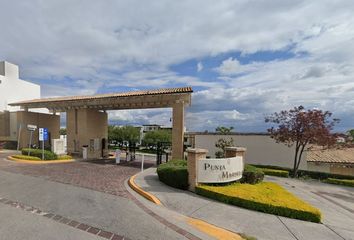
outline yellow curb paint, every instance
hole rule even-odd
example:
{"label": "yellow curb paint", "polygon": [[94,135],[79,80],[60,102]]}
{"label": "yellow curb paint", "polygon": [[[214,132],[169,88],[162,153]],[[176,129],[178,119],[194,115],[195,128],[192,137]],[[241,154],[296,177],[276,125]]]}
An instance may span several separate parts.
{"label": "yellow curb paint", "polygon": [[131,177],[130,178],[128,182],[129,186],[136,192],[150,201],[158,205],[162,205],[162,204],[158,198],[151,194],[147,192],[142,189],[136,184],[134,180],[135,180],[136,175],[135,175]]}
{"label": "yellow curb paint", "polygon": [[40,160],[36,161],[31,160],[17,159],[11,156],[8,156],[7,159],[21,163],[34,164],[46,164],[63,163],[67,163],[76,161],[74,159],[66,160],[52,160],[44,161]]}
{"label": "yellow curb paint", "polygon": [[243,240],[243,238],[239,235],[235,233],[218,227],[214,225],[208,223],[201,220],[192,218],[188,218],[187,222],[191,225],[196,228],[200,231],[206,233],[206,234],[215,238],[219,240],[226,240],[224,239],[233,240]]}
{"label": "yellow curb paint", "polygon": [[[189,224],[197,229],[202,232],[219,240],[226,240],[224,239],[233,240],[245,240],[241,236],[235,233],[213,225],[201,220],[188,217],[184,217],[187,219],[188,224]],[[129,186],[136,192],[144,197],[150,201],[158,205],[162,205],[162,204],[158,198],[142,189],[134,182],[136,175],[135,175],[131,177],[130,178],[128,182]]]}

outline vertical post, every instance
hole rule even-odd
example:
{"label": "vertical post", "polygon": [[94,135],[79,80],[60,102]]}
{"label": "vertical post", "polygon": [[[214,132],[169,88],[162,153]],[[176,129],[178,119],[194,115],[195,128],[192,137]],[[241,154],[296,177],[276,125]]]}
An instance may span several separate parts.
{"label": "vertical post", "polygon": [[245,163],[245,158],[246,148],[242,147],[226,147],[225,150],[225,157],[227,158],[231,158],[239,156],[242,158],[242,165],[244,169]]}
{"label": "vertical post", "polygon": [[225,150],[225,156],[226,158],[230,158],[238,156],[244,157],[242,158],[245,159],[245,154],[247,149],[243,147],[226,147]]}
{"label": "vertical post", "polygon": [[22,125],[20,122],[19,126],[18,135],[17,150],[18,152],[19,150],[20,142],[20,138],[22,129]]}
{"label": "vertical post", "polygon": [[184,135],[184,103],[185,102],[181,101],[180,102],[176,102],[173,106],[172,121],[173,126],[172,127],[172,159],[184,159],[183,139]]}
{"label": "vertical post", "polygon": [[33,131],[31,129],[30,133],[30,137],[29,146],[28,156],[30,156],[30,154],[32,142]]}
{"label": "vertical post", "polygon": [[142,154],[141,168],[141,172],[145,171],[144,170],[144,154]]}
{"label": "vertical post", "polygon": [[187,159],[188,178],[189,188],[190,191],[195,191],[195,188],[197,184],[197,180],[198,176],[197,177],[198,160],[203,159],[205,159],[208,152],[208,150],[195,148],[196,149],[187,149],[188,156]]}
{"label": "vertical post", "polygon": [[42,160],[44,160],[44,138],[42,141]]}

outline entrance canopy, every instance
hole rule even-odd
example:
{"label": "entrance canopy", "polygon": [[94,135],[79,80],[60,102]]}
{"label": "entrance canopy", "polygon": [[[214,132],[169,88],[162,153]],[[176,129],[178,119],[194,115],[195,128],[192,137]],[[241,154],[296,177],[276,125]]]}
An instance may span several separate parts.
{"label": "entrance canopy", "polygon": [[[107,148],[106,139],[107,141],[108,123],[106,110],[134,109],[157,108],[172,108],[172,158],[177,159],[183,159],[184,155],[183,147],[184,123],[184,108],[191,104],[191,94],[193,91],[191,87],[184,87],[180,88],[170,88],[153,90],[137,91],[86,96],[76,96],[52,98],[46,98],[23,101],[9,104],[11,106],[19,106],[25,110],[24,114],[29,115],[28,109],[41,108],[46,108],[53,112],[66,112],[67,134],[67,149],[69,153],[80,152],[81,146],[88,146],[89,150],[89,157],[95,158],[106,155],[104,152]],[[57,123],[57,129],[53,131],[59,133],[60,123]]]}
{"label": "entrance canopy", "polygon": [[64,112],[71,109],[88,109],[86,108],[101,110],[137,109],[150,108],[164,108],[173,107],[173,105],[179,102],[185,105],[191,105],[191,94],[193,91],[191,87],[183,87],[181,88],[170,88],[153,90],[125,92],[117,93],[93,95],[89,96],[76,96],[52,98],[48,98],[36,99],[12,103],[8,104],[11,106],[20,106],[25,109],[36,108],[45,108],[57,112]]}

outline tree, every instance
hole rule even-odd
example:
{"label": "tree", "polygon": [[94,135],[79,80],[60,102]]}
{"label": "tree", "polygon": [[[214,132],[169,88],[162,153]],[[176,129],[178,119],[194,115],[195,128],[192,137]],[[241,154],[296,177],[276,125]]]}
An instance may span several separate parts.
{"label": "tree", "polygon": [[349,136],[352,142],[354,142],[354,129],[350,129],[352,130],[348,130],[347,133]]}
{"label": "tree", "polygon": [[171,142],[172,138],[172,134],[171,131],[167,130],[155,130],[157,131],[153,131],[147,132],[144,136],[144,137],[143,141],[145,145],[155,145],[159,142]]}
{"label": "tree", "polygon": [[[219,148],[220,150],[215,153],[216,157],[217,158],[221,158],[225,157],[225,148],[234,145],[234,142],[232,137],[231,136],[229,140],[228,140],[224,138],[220,138],[215,144],[215,147]],[[231,127],[228,127],[220,126],[216,128],[216,132],[222,134],[229,134],[235,128]]]}
{"label": "tree", "polygon": [[311,110],[307,110],[302,106],[294,107],[294,109],[277,112],[265,117],[265,122],[275,124],[276,127],[272,126],[268,131],[271,137],[276,140],[277,143],[281,142],[290,147],[295,145],[295,150],[293,170],[293,177],[296,177],[303,153],[305,149],[309,144],[313,144],[330,147],[336,143],[336,138],[335,134],[330,134],[335,124],[340,121],[337,119],[331,119],[332,113],[328,111],[324,111],[316,109]]}
{"label": "tree", "polygon": [[123,141],[127,141],[130,143],[134,143],[139,142],[140,136],[140,131],[138,128],[131,126],[124,126],[120,127],[111,125],[109,126],[108,127],[108,139],[110,142],[114,141],[122,143]]}
{"label": "tree", "polygon": [[226,134],[231,133],[231,131],[235,128],[233,127],[232,126],[228,128],[229,127],[219,126],[215,129],[216,131],[217,132],[222,134]]}
{"label": "tree", "polygon": [[66,128],[60,128],[59,133],[61,135],[67,135],[67,131]]}

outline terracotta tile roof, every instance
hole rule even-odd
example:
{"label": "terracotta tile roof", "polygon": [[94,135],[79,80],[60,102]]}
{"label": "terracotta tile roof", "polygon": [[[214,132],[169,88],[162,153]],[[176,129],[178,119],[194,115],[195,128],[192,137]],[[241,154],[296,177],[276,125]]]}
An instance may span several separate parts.
{"label": "terracotta tile roof", "polygon": [[310,162],[315,162],[332,163],[353,164],[354,164],[354,148],[344,148],[342,149],[336,149],[318,150],[320,149],[309,150],[307,153],[307,161]]}
{"label": "terracotta tile roof", "polygon": [[37,99],[22,101],[8,104],[12,106],[17,106],[36,103],[43,103],[58,102],[69,101],[86,100],[90,100],[110,98],[130,97],[137,96],[156,95],[167,94],[190,93],[194,92],[193,91],[191,87],[181,87],[179,88],[167,88],[150,90],[136,91],[124,92],[116,93],[102,94],[86,96],[70,96],[66,97],[46,98]]}

